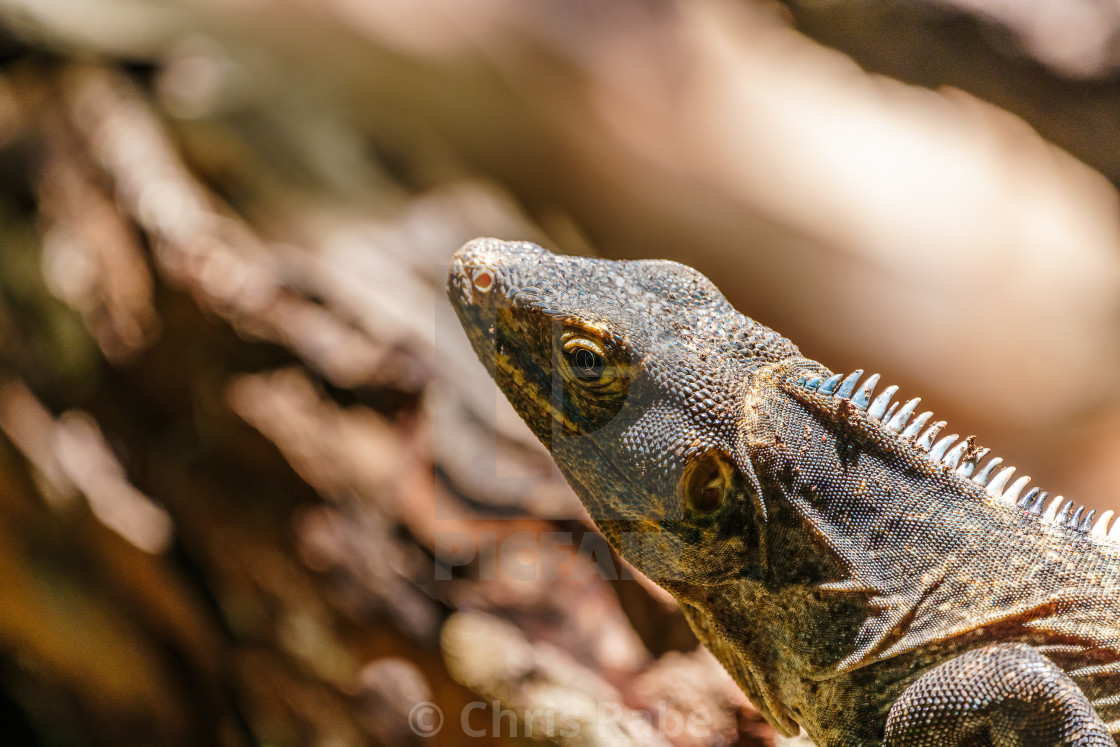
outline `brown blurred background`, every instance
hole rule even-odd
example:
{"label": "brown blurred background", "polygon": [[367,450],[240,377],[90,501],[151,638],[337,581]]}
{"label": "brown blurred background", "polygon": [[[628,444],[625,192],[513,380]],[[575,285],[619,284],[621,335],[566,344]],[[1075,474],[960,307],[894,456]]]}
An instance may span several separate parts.
{"label": "brown blurred background", "polygon": [[22,745],[775,744],[775,737],[688,630],[668,597],[612,557],[553,468],[477,364],[442,296],[446,260],[463,241],[479,235],[532,239],[563,252],[680,259],[714,278],[742,311],[782,331],[834,370],[872,369],[1034,477],[1037,483],[1100,509],[1120,507],[1120,313],[1120,44],[1120,5],[1089,0],[787,0],[329,0],[0,0],[0,743]]}

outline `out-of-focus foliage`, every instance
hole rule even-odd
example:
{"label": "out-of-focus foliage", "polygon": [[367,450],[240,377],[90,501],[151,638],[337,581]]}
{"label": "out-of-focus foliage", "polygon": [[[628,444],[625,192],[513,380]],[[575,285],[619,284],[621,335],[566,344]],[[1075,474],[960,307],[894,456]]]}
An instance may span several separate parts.
{"label": "out-of-focus foliage", "polygon": [[713,277],[741,309],[787,334],[834,369],[874,368],[1049,486],[1097,507],[1115,507],[1120,421],[1114,372],[1120,350],[1120,238],[1114,120],[1068,112],[1112,112],[1117,64],[1106,45],[1071,47],[1118,22],[1086,2],[1007,4],[971,2],[864,3],[485,0],[280,1],[0,0],[0,720],[13,744],[449,744],[557,742],[576,744],[773,744],[774,735],[691,634],[666,595],[613,558],[548,459],[492,386],[442,299],[446,259],[477,234],[532,239],[566,252],[681,259]]}

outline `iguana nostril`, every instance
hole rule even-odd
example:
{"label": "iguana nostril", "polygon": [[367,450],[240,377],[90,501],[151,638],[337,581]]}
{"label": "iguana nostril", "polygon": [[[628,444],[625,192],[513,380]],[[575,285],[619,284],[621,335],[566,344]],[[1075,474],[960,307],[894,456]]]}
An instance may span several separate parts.
{"label": "iguana nostril", "polygon": [[474,287],[481,292],[488,292],[493,287],[494,281],[493,274],[488,270],[484,269],[480,269],[473,272],[471,277]]}

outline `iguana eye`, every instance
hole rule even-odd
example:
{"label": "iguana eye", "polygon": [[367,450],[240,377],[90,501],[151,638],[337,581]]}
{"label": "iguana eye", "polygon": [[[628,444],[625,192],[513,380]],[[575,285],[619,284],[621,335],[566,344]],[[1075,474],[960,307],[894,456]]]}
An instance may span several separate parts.
{"label": "iguana eye", "polygon": [[604,372],[606,364],[602,356],[596,352],[585,347],[578,347],[569,353],[573,369],[577,376],[586,380],[597,380],[601,378]]}
{"label": "iguana eye", "polygon": [[616,376],[613,363],[608,363],[609,352],[600,340],[581,330],[570,330],[565,332],[562,341],[562,353],[566,358],[564,367],[568,378],[576,380],[581,384],[595,389],[609,384]]}
{"label": "iguana eye", "polygon": [[569,386],[569,392],[584,402],[585,406],[602,407],[605,402],[618,400],[626,394],[629,385],[630,369],[625,351],[600,330],[584,325],[578,326],[572,325],[564,329],[559,340],[558,354],[560,373]]}

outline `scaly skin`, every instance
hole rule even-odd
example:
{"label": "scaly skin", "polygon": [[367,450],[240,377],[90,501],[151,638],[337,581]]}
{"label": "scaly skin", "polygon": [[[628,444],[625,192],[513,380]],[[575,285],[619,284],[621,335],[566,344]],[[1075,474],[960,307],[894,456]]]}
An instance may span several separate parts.
{"label": "scaly skin", "polygon": [[786,339],[734,310],[709,280],[688,267],[664,261],[620,262],[554,255],[530,243],[479,239],[464,246],[453,259],[447,291],[474,347],[506,396],[553,456],[601,530],[619,553],[675,595],[700,640],[712,650],[767,719],[787,736],[803,727],[818,745],[1112,745],[1120,726],[1120,541],[1107,537],[1108,521],[1069,520],[1070,512],[992,471],[970,437],[953,451],[918,429],[907,411],[881,412],[893,389],[876,405],[856,374],[840,383]]}

